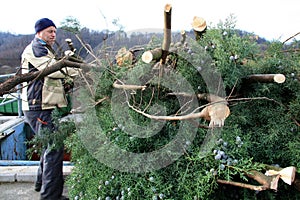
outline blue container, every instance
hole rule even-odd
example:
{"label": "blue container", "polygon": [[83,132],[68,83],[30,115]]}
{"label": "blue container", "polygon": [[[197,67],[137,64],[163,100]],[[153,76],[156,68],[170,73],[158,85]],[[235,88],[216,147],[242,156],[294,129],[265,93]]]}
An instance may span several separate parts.
{"label": "blue container", "polygon": [[26,160],[27,156],[26,155],[27,146],[26,148],[26,125],[23,118],[16,118],[8,121],[0,125],[0,148],[1,152],[0,156],[0,160]]}

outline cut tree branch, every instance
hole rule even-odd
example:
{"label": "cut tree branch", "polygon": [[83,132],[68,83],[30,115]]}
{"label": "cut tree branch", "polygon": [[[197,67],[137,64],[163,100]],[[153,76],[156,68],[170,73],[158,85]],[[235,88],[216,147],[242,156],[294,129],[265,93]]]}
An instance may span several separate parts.
{"label": "cut tree branch", "polygon": [[252,74],[254,75],[250,75],[243,79],[248,83],[256,82],[265,83],[270,83],[274,82],[277,83],[281,83],[285,82],[285,76],[282,74]]}
{"label": "cut tree branch", "polygon": [[230,180],[225,180],[219,179],[218,178],[217,183],[229,185],[240,187],[253,190],[257,191],[261,191],[265,190],[264,186],[258,186],[244,183],[232,181]]}
{"label": "cut tree branch", "polygon": [[142,61],[146,63],[150,63],[153,60],[157,60],[161,59],[162,55],[162,49],[160,48],[155,48],[155,49],[147,51],[142,54]]}
{"label": "cut tree branch", "polygon": [[[219,97],[215,95],[210,95],[206,94],[208,100],[213,101],[209,104],[197,108],[197,110],[203,107],[205,108],[200,112],[196,112],[194,111],[188,114],[184,115],[161,116],[151,115],[140,110],[131,105],[127,99],[127,101],[128,107],[135,111],[136,112],[148,118],[156,120],[166,120],[170,121],[189,120],[194,119],[203,118],[210,121],[209,128],[216,127],[216,126],[221,127],[224,125],[224,120],[229,116],[230,112],[230,111],[227,105],[226,106],[227,102],[224,98]],[[185,93],[179,93],[183,95],[188,95]],[[172,96],[172,93],[168,94]]]}
{"label": "cut tree branch", "polygon": [[258,185],[247,184],[230,180],[224,180],[218,179],[217,182],[221,184],[224,184],[231,185],[248,189],[259,191],[267,190],[269,189],[277,191],[279,178],[280,179],[281,179],[286,183],[290,185],[295,185],[296,189],[300,191],[298,186],[297,183],[296,173],[296,169],[295,167],[291,167],[281,168],[268,165],[265,165],[266,170],[267,170],[265,174],[262,173],[256,170],[252,170],[248,172],[245,172],[245,175],[261,184],[262,185],[256,186]]}
{"label": "cut tree branch", "polygon": [[224,180],[218,179],[217,182],[223,184],[231,185],[244,188],[253,190],[257,191],[261,191],[269,189],[277,190],[279,175],[275,176],[267,176],[260,172],[255,170],[251,170],[248,174],[247,172],[246,174],[248,177],[253,179],[262,185],[256,185],[248,184],[240,182],[233,181],[229,180]]}
{"label": "cut tree branch", "polygon": [[[142,61],[146,63],[149,63],[154,60],[155,61],[157,61],[161,59],[162,57],[162,48],[156,48],[151,50],[145,51],[142,55]],[[181,37],[182,35],[180,42],[178,42],[174,45],[169,47],[169,53],[172,52],[177,52],[179,48],[183,46],[186,40],[186,33],[183,29],[183,31],[181,31]]]}
{"label": "cut tree branch", "polygon": [[164,37],[162,47],[162,53],[161,64],[165,64],[166,60],[168,54],[171,41],[171,16],[172,6],[170,4],[166,4],[165,6],[164,13]]}
{"label": "cut tree branch", "polygon": [[8,79],[4,82],[0,84],[0,96],[4,94],[7,94],[16,91],[16,86],[24,82],[28,82],[35,79],[40,79],[63,68],[65,67],[69,67],[85,69],[91,69],[91,66],[85,63],[79,63],[70,61],[66,59],[62,59],[54,64],[44,69],[44,70],[31,73],[21,74],[17,74],[14,76]]}

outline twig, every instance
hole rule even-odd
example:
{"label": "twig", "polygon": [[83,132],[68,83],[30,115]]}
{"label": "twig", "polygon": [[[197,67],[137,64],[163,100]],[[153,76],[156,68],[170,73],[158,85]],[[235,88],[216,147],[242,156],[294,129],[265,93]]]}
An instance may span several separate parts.
{"label": "twig", "polygon": [[300,32],[299,32],[294,35],[285,40],[283,43],[284,44],[288,41],[300,34]]}
{"label": "twig", "polygon": [[95,102],[94,106],[95,106],[101,103],[105,100],[109,99],[109,97],[105,96],[107,97],[102,98],[96,102]]}
{"label": "twig", "polygon": [[95,97],[95,95],[89,83],[83,73],[81,71],[79,72],[81,76],[84,80],[90,92],[94,99]]}
{"label": "twig", "polygon": [[143,85],[145,86],[137,85],[127,85],[122,82],[119,80],[117,81],[122,83],[123,84],[118,84],[116,80],[113,84],[113,86],[114,88],[126,90],[140,90],[138,89],[142,90],[145,90],[147,86]]}
{"label": "twig", "polygon": [[145,108],[144,111],[146,111],[151,104],[154,96],[154,87],[152,90],[151,98],[148,104]]}

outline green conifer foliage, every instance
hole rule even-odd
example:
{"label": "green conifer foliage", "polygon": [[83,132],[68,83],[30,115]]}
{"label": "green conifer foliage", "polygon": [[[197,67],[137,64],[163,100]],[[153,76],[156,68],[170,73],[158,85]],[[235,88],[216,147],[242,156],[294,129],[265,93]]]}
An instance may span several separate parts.
{"label": "green conifer foliage", "polygon": [[[300,168],[300,130],[299,126],[300,122],[300,55],[295,49],[300,42],[294,40],[288,45],[275,41],[259,45],[253,35],[239,35],[233,28],[233,22],[228,21],[215,28],[208,29],[201,41],[193,42],[188,41],[188,47],[168,56],[170,71],[166,70],[162,76],[152,76],[152,65],[147,65],[140,60],[131,67],[120,67],[114,64],[96,76],[95,100],[105,99],[94,107],[88,107],[84,117],[84,122],[68,140],[68,145],[72,153],[72,160],[76,166],[68,179],[69,192],[72,199],[173,199],[177,200],[216,199],[300,199],[300,191],[279,179],[277,193],[270,189],[259,192],[246,188],[223,184],[219,180],[256,185],[260,184],[248,176],[252,169],[265,174],[268,165],[275,165],[283,168],[291,166]],[[156,120],[142,114],[146,113],[152,116],[172,116],[180,110],[190,112],[195,108],[186,106],[194,98],[173,96],[171,92],[182,92],[183,89],[193,95],[200,93],[213,93],[227,98],[230,113],[223,128],[205,129],[209,123],[203,119],[189,120]],[[284,83],[266,82],[248,82],[247,77],[254,74],[284,74],[286,79]],[[117,80],[123,81],[127,84],[146,85],[145,90],[129,90],[115,89],[112,84]],[[175,140],[179,143],[164,152],[147,157],[135,156],[159,151]],[[218,85],[220,78],[206,77],[215,73],[222,77],[222,86],[209,88],[207,80],[212,80],[212,84]],[[214,138],[208,147],[208,151],[203,152],[203,141],[208,137]],[[196,100],[196,105],[202,109],[207,102],[203,100]],[[86,90],[85,100],[88,104],[91,97]],[[202,67],[208,63],[214,68],[213,70]],[[189,87],[185,87],[184,80],[188,80]],[[104,60],[102,66],[110,66]],[[147,164],[151,158],[154,163]],[[191,46],[196,45],[197,51]]]}

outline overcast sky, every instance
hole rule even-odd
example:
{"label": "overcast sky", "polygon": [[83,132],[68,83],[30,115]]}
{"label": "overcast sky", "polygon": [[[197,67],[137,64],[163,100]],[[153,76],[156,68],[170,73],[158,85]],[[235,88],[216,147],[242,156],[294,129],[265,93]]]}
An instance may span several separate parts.
{"label": "overcast sky", "polygon": [[197,16],[205,18],[209,26],[216,26],[220,20],[223,21],[232,13],[237,19],[236,28],[256,34],[269,40],[278,40],[283,41],[296,33],[300,32],[300,0],[208,0],[204,1],[198,0],[130,0],[126,1],[122,0],[85,0],[81,1],[59,0],[42,1],[32,0],[7,0],[1,2],[0,20],[0,31],[18,34],[30,34],[34,33],[34,23],[39,19],[45,17],[51,18],[58,27],[67,16],[72,16],[79,20],[82,26],[94,30],[100,31],[104,29],[108,29],[112,30],[116,29],[112,24],[113,19],[119,19],[121,24],[125,27],[125,31],[133,31],[137,29],[159,28],[163,28],[163,9],[166,3],[172,4],[172,30],[190,30],[193,17]]}

